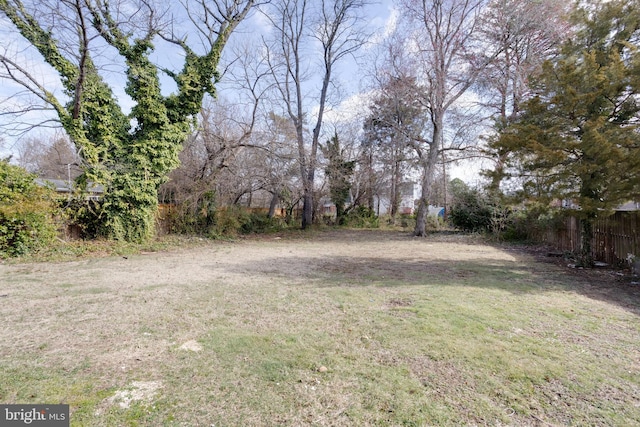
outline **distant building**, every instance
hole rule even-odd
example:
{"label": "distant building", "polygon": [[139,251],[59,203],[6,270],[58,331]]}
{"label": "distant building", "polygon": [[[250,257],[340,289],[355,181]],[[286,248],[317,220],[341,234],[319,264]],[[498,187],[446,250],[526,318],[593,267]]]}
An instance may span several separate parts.
{"label": "distant building", "polygon": [[[75,192],[76,188],[73,181],[57,179],[41,178],[36,178],[36,184],[43,187],[52,187],[58,194],[70,196]],[[96,185],[90,182],[87,188],[87,194],[86,198],[89,200],[97,200],[101,198],[104,193],[104,187],[101,185]]]}
{"label": "distant building", "polygon": [[[552,207],[561,207],[567,209],[580,209],[580,207],[574,200],[568,199],[564,199],[560,200],[554,200],[551,204]],[[636,211],[640,210],[640,201],[629,201],[615,208],[615,211]]]}
{"label": "distant building", "polygon": [[630,201],[620,206],[615,210],[620,211],[636,211],[640,210],[640,202],[638,201]]}
{"label": "distant building", "polygon": [[[420,198],[420,189],[418,184],[414,182],[404,182],[400,184],[400,202],[398,210],[399,214],[413,215],[415,212],[416,201]],[[390,211],[390,206],[391,206],[389,197],[385,195],[386,196],[375,196],[374,201],[375,211],[378,216],[387,215]]]}

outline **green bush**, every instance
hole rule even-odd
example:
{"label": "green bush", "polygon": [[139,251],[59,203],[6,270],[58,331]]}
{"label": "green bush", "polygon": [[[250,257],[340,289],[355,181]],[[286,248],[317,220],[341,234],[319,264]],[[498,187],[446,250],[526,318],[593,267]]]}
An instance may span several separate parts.
{"label": "green bush", "polygon": [[240,229],[243,234],[259,233],[267,233],[274,232],[284,229],[284,222],[279,218],[273,217],[269,217],[267,213],[258,213],[254,212],[243,218],[243,222]]}
{"label": "green bush", "polygon": [[566,218],[561,211],[556,211],[545,206],[528,206],[527,208],[511,212],[510,221],[507,228],[502,234],[502,239],[513,241],[539,241],[543,239],[548,230],[559,230],[565,227],[565,222]]}
{"label": "green bush", "polygon": [[168,210],[164,219],[166,231],[170,233],[185,234],[205,235],[211,237],[210,234],[215,234],[215,225],[217,221],[216,200],[215,193],[209,190],[193,200],[175,205],[173,208]]}
{"label": "green bush", "polygon": [[472,189],[464,184],[458,183],[454,187],[454,202],[449,215],[449,221],[455,227],[464,231],[488,233],[501,239],[514,240],[521,240],[526,239],[526,229],[532,226],[529,219],[521,212],[515,212],[510,208],[499,195],[492,195],[477,189]]}
{"label": "green bush", "polygon": [[19,256],[49,244],[54,240],[57,234],[57,229],[55,219],[58,213],[54,202],[55,194],[52,189],[40,187],[35,183],[36,176],[19,167],[11,165],[5,161],[0,161],[0,257]]}
{"label": "green bush", "polygon": [[406,214],[400,214],[399,219],[400,217],[400,226],[404,229],[411,229],[415,228],[416,222],[416,220],[415,215],[404,213]]}
{"label": "green bush", "polygon": [[374,210],[364,206],[357,206],[356,208],[351,210],[347,215],[345,220],[344,225],[349,227],[364,228],[379,228],[379,219]]}
{"label": "green bush", "polygon": [[537,222],[532,218],[527,211],[520,211],[510,212],[509,220],[501,234],[501,239],[508,241],[524,241],[530,239],[532,236],[532,231],[538,228]]}
{"label": "green bush", "polygon": [[492,221],[493,209],[484,196],[478,190],[466,189],[456,194],[454,203],[449,214],[449,219],[453,226],[464,231],[477,232],[485,232],[492,231]]}

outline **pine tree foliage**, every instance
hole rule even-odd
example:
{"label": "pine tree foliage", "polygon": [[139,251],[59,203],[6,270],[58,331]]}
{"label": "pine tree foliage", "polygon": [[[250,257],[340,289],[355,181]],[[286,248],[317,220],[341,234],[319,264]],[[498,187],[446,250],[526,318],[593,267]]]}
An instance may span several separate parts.
{"label": "pine tree foliage", "polygon": [[549,202],[562,199],[569,200],[579,207],[575,213],[583,222],[582,254],[586,264],[590,264],[590,239],[592,223],[597,216],[605,215],[621,203],[638,197],[640,188],[640,135],[637,130],[640,123],[640,57],[638,42],[640,31],[640,1],[612,1],[601,2],[580,8],[576,14],[578,29],[575,36],[566,42],[560,55],[544,64],[542,73],[534,87],[534,96],[521,106],[521,113],[513,125],[507,127],[497,140],[493,142],[493,148],[513,153],[510,159],[511,175],[523,179],[525,198]]}
{"label": "pine tree foliage", "polygon": [[425,108],[421,101],[425,89],[418,84],[416,77],[399,75],[390,78],[383,85],[380,93],[373,101],[370,107],[370,113],[364,123],[364,135],[363,142],[367,150],[372,152],[380,163],[384,172],[384,179],[388,182],[391,220],[394,221],[400,204],[400,186],[414,157],[412,153],[413,149],[419,152],[421,148],[416,142],[422,140],[422,134],[428,127],[428,116]]}
{"label": "pine tree foliage", "polygon": [[331,201],[336,205],[336,222],[341,225],[344,220],[345,208],[345,204],[348,198],[352,186],[352,182],[351,178],[357,162],[347,160],[344,150],[341,146],[337,133],[321,147],[323,154],[328,161],[325,171],[329,184]]}

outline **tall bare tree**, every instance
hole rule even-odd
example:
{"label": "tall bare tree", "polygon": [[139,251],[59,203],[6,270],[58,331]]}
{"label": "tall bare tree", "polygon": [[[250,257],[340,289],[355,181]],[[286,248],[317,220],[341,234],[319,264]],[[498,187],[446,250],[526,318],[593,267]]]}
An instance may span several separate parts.
{"label": "tall bare tree", "polygon": [[414,233],[419,236],[426,235],[426,220],[431,191],[443,144],[446,116],[452,107],[473,85],[481,72],[495,57],[497,53],[483,52],[487,46],[480,46],[475,36],[480,20],[484,0],[404,0],[402,3],[404,16],[409,23],[412,36],[409,48],[414,50],[421,63],[420,72],[426,88],[425,95],[425,104],[429,113],[431,124],[431,132],[427,137],[416,141],[416,147],[422,172],[421,190]]}
{"label": "tall bare tree", "polygon": [[171,173],[169,181],[161,187],[160,194],[163,200],[178,203],[189,211],[197,210],[203,198],[212,199],[213,195],[220,196],[219,185],[224,170],[235,165],[238,152],[243,149],[262,149],[261,144],[254,142],[253,133],[260,119],[262,102],[269,87],[266,77],[269,71],[259,53],[250,47],[247,39],[229,51],[231,54],[225,63],[224,81],[220,85],[225,89],[224,94],[233,97],[221,96],[216,99],[210,97],[206,99],[200,112],[198,126],[186,141],[180,155],[181,165]]}
{"label": "tall bare tree", "polygon": [[[313,223],[315,179],[318,161],[319,144],[331,86],[337,64],[346,57],[355,53],[366,41],[366,36],[360,25],[360,18],[363,7],[367,4],[367,0],[320,0],[317,4],[307,0],[276,0],[272,5],[272,11],[267,15],[274,29],[273,38],[268,43],[269,58],[277,90],[282,100],[286,114],[296,129],[299,168],[304,190],[302,228],[306,228]],[[313,78],[319,78],[319,92],[315,95],[311,95],[308,89],[314,85]],[[311,72],[310,65],[319,57],[318,76]],[[305,127],[309,124],[313,127],[309,136],[305,132]],[[315,118],[310,117],[315,107]]]}
{"label": "tall bare tree", "polygon": [[82,172],[79,166],[79,159],[75,148],[67,136],[63,132],[59,131],[50,137],[31,137],[21,140],[17,145],[18,159],[17,157],[18,164],[26,169],[30,172],[35,173],[44,178],[63,179],[71,180],[77,178]]}

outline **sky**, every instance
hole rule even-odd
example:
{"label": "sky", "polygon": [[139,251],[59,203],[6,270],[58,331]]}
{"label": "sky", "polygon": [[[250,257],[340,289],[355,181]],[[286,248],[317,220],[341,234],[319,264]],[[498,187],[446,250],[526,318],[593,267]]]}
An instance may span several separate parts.
{"label": "sky", "polygon": [[[57,95],[62,97],[63,90],[56,72],[43,61],[38,53],[31,49],[6,18],[2,17],[0,21],[0,36],[4,42],[0,48],[0,53],[13,58],[18,57],[21,64],[47,88]],[[224,52],[229,53],[234,44],[239,43],[244,39],[249,38],[256,44],[260,43],[260,35],[267,35],[269,31],[267,19],[260,12],[253,12],[236,30]],[[395,14],[390,0],[382,0],[366,6],[364,18],[368,21],[367,28],[372,29],[376,39],[382,36],[388,23],[393,21]],[[181,68],[182,62],[180,52],[173,46],[160,42],[152,58],[164,66],[177,70]],[[106,76],[120,102],[124,110],[130,110],[132,102],[124,92],[122,81],[121,67],[114,67],[109,67],[116,72]],[[14,95],[24,90],[15,84],[6,80],[0,80],[0,97],[5,105],[12,104],[18,101]],[[343,87],[348,87],[350,94],[358,90],[358,80],[352,78],[359,75],[347,66],[337,70]],[[0,134],[5,140],[5,150],[13,145],[17,139],[13,136],[5,133]],[[163,88],[168,94],[175,86],[170,78],[164,77],[162,81]],[[33,121],[38,121],[43,113],[33,114]],[[221,92],[225,89],[225,83],[218,85]],[[196,41],[196,36],[192,35],[191,40]]]}
{"label": "sky", "polygon": [[[366,27],[370,34],[369,44],[358,52],[358,59],[348,57],[338,67],[335,74],[339,97],[332,99],[336,102],[328,109],[325,117],[327,123],[337,123],[351,121],[356,117],[362,117],[371,98],[371,92],[365,85],[365,72],[367,57],[376,45],[394,30],[399,15],[391,0],[381,0],[370,4],[363,11],[362,19],[366,21]],[[31,49],[26,48],[27,44],[6,19],[0,19],[0,36],[5,41],[0,49],[0,53],[18,55],[25,67],[46,87],[62,98],[63,91],[57,73],[50,67],[44,63],[38,53]],[[230,53],[233,46],[247,39],[259,46],[262,35],[268,36],[269,24],[264,15],[254,11],[237,29],[225,51]],[[129,97],[125,94],[122,82],[122,66],[111,66],[106,69],[114,72],[104,74],[125,112],[133,106]],[[179,50],[165,43],[158,43],[158,47],[152,58],[159,63],[170,68],[178,69],[182,66]],[[0,158],[10,154],[16,155],[16,148],[20,138],[16,136],[4,132],[0,134],[5,143],[0,148]],[[14,96],[21,88],[5,80],[0,80],[0,97],[5,104],[13,102]],[[477,173],[467,166],[454,167],[450,173],[467,181],[472,180]],[[220,96],[233,99],[233,94],[224,79],[217,87]],[[175,86],[169,78],[165,77],[162,81],[164,92],[170,92]],[[47,136],[51,130],[44,129],[33,131],[26,136]],[[43,116],[42,112],[30,113],[31,121],[38,122]],[[317,75],[315,84],[319,86],[319,75]],[[313,73],[309,84],[314,85]],[[311,110],[317,113],[317,106]],[[0,118],[0,123],[6,119]]]}

